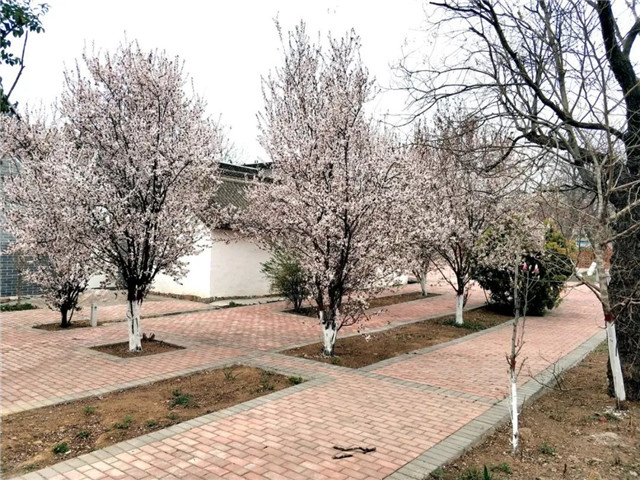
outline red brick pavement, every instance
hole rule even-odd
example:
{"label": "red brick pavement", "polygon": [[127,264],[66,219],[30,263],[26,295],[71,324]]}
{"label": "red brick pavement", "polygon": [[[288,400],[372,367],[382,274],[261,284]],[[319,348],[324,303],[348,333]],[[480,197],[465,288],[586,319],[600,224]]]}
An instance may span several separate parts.
{"label": "red brick pavement", "polygon": [[[253,306],[222,309],[165,317],[142,319],[141,324],[143,332],[155,333],[158,338],[189,348],[160,355],[130,359],[118,359],[89,350],[91,346],[127,340],[127,333],[123,323],[106,324],[97,328],[86,328],[52,332],[30,328],[33,325],[55,320],[55,312],[39,310],[3,313],[1,325],[2,341],[0,352],[2,356],[2,414],[38,407],[44,401],[63,401],[68,394],[90,394],[101,388],[119,389],[129,382],[140,381],[159,375],[180,374],[187,369],[244,356],[258,350],[266,350],[319,341],[320,331],[315,319],[283,313],[284,303],[274,303]],[[389,307],[366,322],[365,329],[377,328],[448,311],[453,308],[453,295],[445,290],[443,295]],[[160,314],[207,307],[200,303],[175,300],[149,302],[143,305],[143,315]],[[100,308],[99,319],[112,320],[123,318],[125,305]],[[358,327],[345,327],[341,334],[354,333]],[[479,302],[482,296],[477,294],[475,302]]]}
{"label": "red brick pavement", "polygon": [[[162,439],[150,437],[123,452],[92,457],[61,475],[50,469],[33,473],[31,478],[85,479],[122,478],[325,479],[382,479],[483,413],[505,393],[506,369],[504,354],[508,348],[510,329],[506,326],[470,339],[418,355],[400,357],[397,361],[368,373],[282,356],[271,349],[318,339],[319,334],[313,321],[277,312],[281,306],[272,304],[144,320],[143,329],[156,331],[172,341],[189,343],[193,347],[164,355],[128,360],[109,360],[106,356],[88,353],[85,346],[126,338],[119,325],[51,334],[26,328],[27,321],[12,328],[11,345],[3,345],[3,354],[10,356],[8,371],[3,367],[3,409],[7,400],[15,408],[29,408],[29,395],[57,396],[79,385],[89,389],[102,384],[113,388],[127,378],[145,379],[145,375],[170,372],[216,359],[242,359],[284,371],[306,372],[317,380],[275,394],[261,403],[230,411],[179,433],[166,433]],[[525,336],[527,362],[533,374],[551,364],[594,335],[600,327],[597,302],[584,291],[572,291],[557,311],[542,319],[529,319]],[[368,329],[453,310],[453,295],[447,295],[395,306],[371,320]],[[332,459],[334,445],[376,446],[377,452],[337,461]],[[16,344],[21,339],[29,344]]]}
{"label": "red brick pavement", "polygon": [[[508,386],[507,365],[505,355],[509,351],[512,332],[512,328],[502,328],[467,341],[437,350],[428,355],[419,356],[403,362],[373,370],[375,373],[409,381],[432,385],[493,399],[502,399],[508,395]],[[560,306],[543,317],[530,317],[526,319],[523,348],[519,360],[524,362],[519,380],[522,384],[577,347],[587,339],[603,328],[602,313],[592,294],[585,290],[574,290]]]}
{"label": "red brick pavement", "polygon": [[[116,472],[127,478],[173,478],[185,475],[189,478],[300,479],[359,479],[382,478],[400,467],[487,409],[488,405],[353,376],[287,396],[250,410],[157,442],[151,443],[133,451],[114,456],[103,462],[106,471],[101,474],[99,465],[91,465],[80,478],[115,478]],[[360,445],[377,447],[376,453],[336,461],[331,458],[336,452],[334,445]]]}

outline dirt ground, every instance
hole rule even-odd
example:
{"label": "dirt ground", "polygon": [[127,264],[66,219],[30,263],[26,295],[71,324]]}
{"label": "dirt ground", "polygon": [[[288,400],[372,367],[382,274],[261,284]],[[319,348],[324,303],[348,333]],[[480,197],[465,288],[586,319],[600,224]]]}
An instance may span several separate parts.
{"label": "dirt ground", "polygon": [[443,480],[484,480],[484,466],[486,466],[491,480],[505,479],[516,480],[550,480],[554,479],[581,480],[632,480],[640,477],[640,404],[628,403],[620,413],[613,409],[615,402],[607,394],[606,366],[607,362],[606,346],[603,344],[579,365],[562,376],[561,389],[555,389],[523,409],[521,420],[521,451],[512,455],[510,442],[511,426],[506,425],[498,430],[481,444],[456,461],[437,471],[428,478]]}
{"label": "dirt ground", "polygon": [[[426,298],[438,295],[429,293],[427,297],[423,297],[420,291],[415,292],[410,292],[392,295],[387,295],[379,297],[376,297],[369,299],[369,309],[377,308]],[[298,313],[293,310],[289,310],[286,312],[316,318],[318,315],[316,306],[307,306],[302,308]]]}
{"label": "dirt ground", "polygon": [[143,338],[141,341],[142,347],[142,351],[138,352],[133,352],[129,351],[129,341],[112,344],[90,347],[94,350],[123,358],[136,358],[136,357],[152,355],[182,349],[185,347],[178,346],[159,340],[150,340]]}
{"label": "dirt ground", "polygon": [[301,378],[284,376],[252,367],[235,366],[227,368],[203,372],[184,377],[162,381],[149,385],[64,404],[32,410],[2,417],[1,457],[3,478],[28,472],[101,448],[252,399],[302,382]]}
{"label": "dirt ground", "polygon": [[481,308],[465,312],[465,324],[462,328],[453,325],[454,316],[445,316],[395,328],[378,333],[341,338],[339,335],[335,346],[335,356],[330,358],[321,355],[322,343],[316,343],[280,352],[287,355],[316,360],[352,368],[358,368],[407,353],[412,351],[442,343],[464,336],[476,331],[491,327],[509,320],[513,317],[495,313],[485,308]]}
{"label": "dirt ground", "polygon": [[[91,326],[90,321],[86,320],[72,320],[71,324],[67,328],[62,328],[59,322],[55,323],[47,323],[35,325],[34,324],[33,328],[49,331],[59,331],[80,328],[87,328]],[[114,323],[112,322],[106,322],[98,321],[98,327],[107,323]]]}

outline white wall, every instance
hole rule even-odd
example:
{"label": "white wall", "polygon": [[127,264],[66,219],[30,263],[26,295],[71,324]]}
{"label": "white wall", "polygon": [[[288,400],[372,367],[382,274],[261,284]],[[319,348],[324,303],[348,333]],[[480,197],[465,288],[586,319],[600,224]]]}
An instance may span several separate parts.
{"label": "white wall", "polygon": [[90,277],[88,284],[88,289],[98,289],[103,288],[103,286],[105,279],[106,278],[104,274],[97,274],[99,275],[94,275]]}
{"label": "white wall", "polygon": [[257,296],[270,294],[270,286],[268,281],[261,272],[261,264],[267,261],[270,257],[270,253],[260,248],[255,244],[230,231],[216,230],[213,235],[214,239],[211,256],[210,280],[212,296],[217,297],[252,296]]}
{"label": "white wall", "polygon": [[151,291],[162,293],[169,293],[183,295],[192,295],[204,298],[208,298],[213,296],[211,292],[210,272],[212,249],[209,241],[201,243],[206,246],[199,255],[183,257],[187,262],[187,274],[177,282],[167,275],[160,273],[157,275]]}
{"label": "white wall", "polygon": [[262,250],[256,245],[242,238],[235,233],[223,230],[215,230],[212,235],[212,239],[209,246],[202,251],[199,255],[186,257],[188,274],[177,282],[167,275],[158,274],[151,291],[162,293],[169,293],[183,295],[192,295],[204,298],[217,297],[228,297],[257,296],[270,294],[270,284],[261,272],[261,264],[270,258],[269,252]]}

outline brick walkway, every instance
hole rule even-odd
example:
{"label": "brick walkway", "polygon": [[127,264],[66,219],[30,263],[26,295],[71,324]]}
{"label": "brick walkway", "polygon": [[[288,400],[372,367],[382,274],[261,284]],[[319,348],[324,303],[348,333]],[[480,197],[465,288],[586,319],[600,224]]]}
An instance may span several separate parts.
{"label": "brick walkway", "polygon": [[[279,312],[283,304],[272,304],[145,319],[141,327],[168,341],[190,347],[185,350],[136,359],[117,359],[88,350],[88,346],[127,339],[122,324],[60,332],[43,332],[30,328],[34,317],[23,311],[2,317],[3,414],[228,363],[244,363],[304,377],[310,381],[282,391],[29,474],[23,478],[86,478],[381,479],[393,474],[395,479],[423,478],[430,460],[423,457],[430,452],[453,451],[447,444],[481,422],[487,425],[502,415],[507,379],[505,357],[511,333],[507,325],[362,369],[353,370],[277,354],[278,350],[320,339],[316,321]],[[526,366],[521,378],[523,384],[546,369],[553,362],[585,350],[585,343],[602,337],[598,304],[586,291],[573,290],[556,311],[543,318],[528,318],[524,352]],[[443,288],[443,296],[392,306],[369,321],[367,329],[378,329],[452,311],[454,296]],[[333,445],[375,445],[377,452],[333,461]],[[484,298],[478,293],[470,301],[478,305]]]}

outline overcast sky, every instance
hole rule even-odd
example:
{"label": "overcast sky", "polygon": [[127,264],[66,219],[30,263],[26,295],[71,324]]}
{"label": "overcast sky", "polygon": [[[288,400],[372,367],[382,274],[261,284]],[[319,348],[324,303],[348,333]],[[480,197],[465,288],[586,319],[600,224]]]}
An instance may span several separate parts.
{"label": "overcast sky", "polygon": [[[389,86],[392,80],[390,65],[398,61],[404,51],[414,49],[419,42],[424,21],[423,3],[419,0],[315,0],[311,1],[291,0],[162,1],[140,0],[47,0],[50,10],[42,19],[46,32],[30,36],[25,62],[26,67],[11,100],[35,106],[52,103],[62,90],[64,67],[72,67],[86,45],[102,49],[113,49],[125,38],[138,41],[143,49],[159,48],[167,51],[170,56],[179,55],[186,63],[186,70],[193,79],[196,91],[207,100],[210,114],[221,119],[230,130],[229,135],[238,150],[240,163],[251,163],[257,159],[265,160],[264,154],[257,142],[257,127],[256,114],[262,107],[260,79],[281,62],[280,46],[273,20],[277,15],[284,30],[292,29],[301,19],[306,21],[313,39],[317,32],[339,36],[352,27],[362,37],[362,60],[382,87]],[[385,93],[369,108],[379,116],[386,112],[396,113],[402,106],[402,96],[397,93]],[[2,71],[5,84],[13,81],[14,72]]]}

